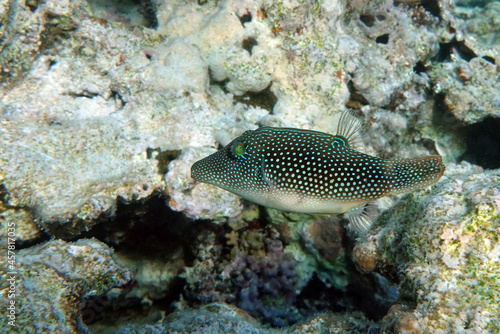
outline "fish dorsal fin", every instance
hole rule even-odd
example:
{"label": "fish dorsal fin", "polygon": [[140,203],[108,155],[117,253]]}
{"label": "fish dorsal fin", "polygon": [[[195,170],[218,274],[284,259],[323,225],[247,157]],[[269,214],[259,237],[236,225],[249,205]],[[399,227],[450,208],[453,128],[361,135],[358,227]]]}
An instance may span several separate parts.
{"label": "fish dorsal fin", "polygon": [[353,114],[352,110],[347,110],[342,112],[341,116],[340,116],[337,128],[336,140],[338,140],[340,145],[344,140],[346,146],[349,146],[357,150],[363,150],[364,147],[362,137],[362,130],[363,128],[359,120]]}
{"label": "fish dorsal fin", "polygon": [[337,146],[350,146],[350,143],[347,138],[342,135],[341,135],[337,133],[334,137],[332,144],[334,147]]}

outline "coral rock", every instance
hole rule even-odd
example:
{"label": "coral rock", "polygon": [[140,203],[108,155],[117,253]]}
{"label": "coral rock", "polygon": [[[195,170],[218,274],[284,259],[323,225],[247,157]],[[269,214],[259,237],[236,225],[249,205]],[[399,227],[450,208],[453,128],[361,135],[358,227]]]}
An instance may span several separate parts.
{"label": "coral rock", "polygon": [[498,258],[500,250],[498,232],[500,228],[500,174],[497,170],[476,174],[453,174],[454,167],[449,166],[448,175],[431,190],[424,190],[410,195],[382,218],[387,224],[383,229],[373,231],[379,243],[380,257],[396,266],[405,268],[403,284],[399,287],[402,295],[407,294],[416,298],[415,314],[423,332],[446,333],[459,331],[466,327],[476,332],[488,331],[493,332],[500,330],[498,321],[500,281],[496,277],[500,270]]}
{"label": "coral rock", "polygon": [[377,253],[375,248],[376,244],[375,242],[366,242],[364,243],[360,243],[356,244],[352,251],[352,254],[356,265],[359,271],[364,272],[370,272],[376,269],[377,263]]}
{"label": "coral rock", "polygon": [[[17,311],[15,322],[17,329],[24,333],[51,333],[55,330],[66,333],[79,333],[87,331],[80,313],[83,297],[104,295],[110,288],[122,286],[131,279],[130,271],[116,262],[113,256],[113,251],[106,245],[94,239],[83,239],[73,243],[56,240],[21,251],[17,254],[16,283],[17,287],[15,300]],[[8,317],[0,317],[0,331],[5,332],[10,332],[11,328],[7,323]],[[5,288],[0,296],[0,303],[5,310],[9,301]],[[11,276],[6,272],[13,271],[2,262],[2,276]]]}

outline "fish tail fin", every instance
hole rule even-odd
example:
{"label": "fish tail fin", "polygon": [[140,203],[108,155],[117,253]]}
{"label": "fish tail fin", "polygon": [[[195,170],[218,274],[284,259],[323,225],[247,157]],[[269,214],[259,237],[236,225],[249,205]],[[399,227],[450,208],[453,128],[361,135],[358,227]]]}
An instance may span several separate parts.
{"label": "fish tail fin", "polygon": [[440,156],[427,156],[422,157],[403,159],[391,159],[385,162],[389,176],[389,182],[391,190],[388,194],[400,194],[431,185],[437,182],[442,176],[445,170],[445,167]]}

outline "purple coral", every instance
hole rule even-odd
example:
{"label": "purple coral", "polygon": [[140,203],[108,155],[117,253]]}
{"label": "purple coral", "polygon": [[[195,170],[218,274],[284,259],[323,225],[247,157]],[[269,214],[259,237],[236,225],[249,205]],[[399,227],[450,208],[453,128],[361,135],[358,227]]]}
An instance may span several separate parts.
{"label": "purple coral", "polygon": [[297,281],[297,274],[295,270],[296,263],[291,254],[284,253],[282,242],[278,240],[267,240],[267,256],[258,260],[251,256],[238,255],[234,262],[227,266],[224,271],[227,274],[232,278],[231,282],[233,291],[237,298],[237,306],[243,309],[251,315],[255,317],[260,318],[276,327],[282,327],[297,321],[300,316],[298,311],[293,305],[296,300],[296,294],[295,285]]}

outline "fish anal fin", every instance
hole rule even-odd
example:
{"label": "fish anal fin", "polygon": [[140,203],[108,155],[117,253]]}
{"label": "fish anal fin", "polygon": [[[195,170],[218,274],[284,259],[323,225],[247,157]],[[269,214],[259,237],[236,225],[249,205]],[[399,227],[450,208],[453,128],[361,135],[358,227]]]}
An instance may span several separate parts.
{"label": "fish anal fin", "polygon": [[370,202],[371,203],[366,203],[354,208],[349,210],[345,215],[349,222],[347,228],[351,231],[355,232],[357,235],[361,236],[366,234],[373,224],[376,213],[376,207],[374,203]]}

